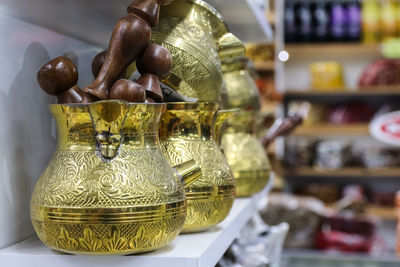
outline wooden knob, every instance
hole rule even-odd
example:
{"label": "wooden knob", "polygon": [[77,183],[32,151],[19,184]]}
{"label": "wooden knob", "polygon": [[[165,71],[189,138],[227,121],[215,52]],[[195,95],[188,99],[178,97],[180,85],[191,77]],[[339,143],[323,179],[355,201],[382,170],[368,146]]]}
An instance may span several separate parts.
{"label": "wooden knob", "polygon": [[92,73],[95,78],[97,78],[100,71],[105,60],[107,52],[107,50],[105,50],[96,55],[92,62]]}
{"label": "wooden knob", "polygon": [[81,103],[83,99],[80,93],[80,91],[79,87],[75,86],[74,86],[69,89],[68,89],[57,95],[57,100],[58,104],[64,104]]}
{"label": "wooden knob", "polygon": [[81,91],[79,92],[82,97],[82,101],[79,103],[85,104],[92,103],[98,101],[98,100],[99,99],[94,96],[88,93]]}
{"label": "wooden knob", "polygon": [[161,103],[164,101],[163,94],[161,89],[159,80],[157,76],[150,74],[143,74],[137,81],[137,83],[141,85],[146,91],[146,96],[147,98],[151,98],[156,101],[156,102]]}
{"label": "wooden knob", "polygon": [[151,29],[148,23],[134,14],[128,14],[119,20],[115,28],[114,29],[104,63],[95,81],[83,90],[101,99],[107,99],[109,91],[116,81],[131,62],[135,60],[138,55],[142,53],[146,49],[151,33]]}
{"label": "wooden knob", "polygon": [[148,22],[151,27],[153,27],[157,26],[159,18],[160,5],[157,0],[135,0],[128,6],[127,11],[128,13],[137,15],[138,16]]}
{"label": "wooden knob", "polygon": [[132,81],[125,79],[121,79],[116,82],[112,88],[110,92],[110,99],[127,100],[125,101],[132,102],[138,102],[142,103],[145,101],[146,95],[145,89],[140,85]]}
{"label": "wooden knob", "polygon": [[142,74],[147,73],[153,74],[157,76],[162,80],[168,76],[172,68],[172,57],[169,51],[165,47],[155,44],[149,44],[142,56],[137,59],[137,67],[138,71]]}
{"label": "wooden knob", "polygon": [[39,71],[37,75],[37,80],[40,86],[47,94],[52,95],[58,95],[69,89],[77,84],[78,78],[78,72],[73,62],[69,59],[61,56],[54,59],[42,66]]}

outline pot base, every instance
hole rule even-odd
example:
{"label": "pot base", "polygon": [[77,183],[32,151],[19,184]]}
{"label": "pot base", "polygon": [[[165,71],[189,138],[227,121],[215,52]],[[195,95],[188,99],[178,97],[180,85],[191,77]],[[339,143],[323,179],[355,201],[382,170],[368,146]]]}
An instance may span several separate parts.
{"label": "pot base", "polygon": [[124,255],[148,252],[163,247],[174,239],[180,232],[184,224],[186,211],[186,204],[183,200],[182,202],[150,207],[128,208],[98,209],[72,209],[41,207],[32,207],[31,213],[33,225],[40,239],[50,248],[72,254],[101,255]]}
{"label": "pot base", "polygon": [[207,197],[206,194],[198,192],[195,193],[191,192],[187,192],[187,216],[182,233],[192,233],[205,231],[216,225],[224,220],[228,215],[232,207],[234,201],[235,195],[235,186],[231,186],[227,187],[224,187],[224,190],[218,190],[221,192],[215,196],[211,195]]}
{"label": "pot base", "polygon": [[233,171],[234,176],[236,181],[236,197],[248,197],[260,192],[268,183],[270,179],[270,170],[269,169],[265,170],[243,171]]}

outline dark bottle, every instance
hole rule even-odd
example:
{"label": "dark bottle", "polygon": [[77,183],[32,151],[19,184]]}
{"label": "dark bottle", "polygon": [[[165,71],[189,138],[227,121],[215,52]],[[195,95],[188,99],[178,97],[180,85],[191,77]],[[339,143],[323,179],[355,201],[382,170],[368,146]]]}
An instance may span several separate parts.
{"label": "dark bottle", "polygon": [[309,42],[311,41],[312,31],[312,15],[310,1],[308,0],[303,0],[298,2],[295,8],[296,20],[296,26],[297,31],[296,31],[298,35],[296,39],[300,42]]}
{"label": "dark bottle", "polygon": [[313,32],[313,40],[317,42],[327,42],[329,39],[329,27],[330,17],[326,0],[317,0],[314,2],[314,6],[312,10]]}
{"label": "dark bottle", "polygon": [[285,37],[285,42],[288,43],[295,42],[296,40],[296,30],[295,9],[295,4],[294,0],[286,0],[285,3],[284,17]]}
{"label": "dark bottle", "polygon": [[346,31],[346,39],[349,41],[356,42],[361,40],[361,8],[359,0],[347,0],[346,17],[346,23],[345,27]]}
{"label": "dark bottle", "polygon": [[346,22],[346,7],[347,9],[345,2],[342,0],[336,0],[331,3],[331,24],[330,29],[332,41],[345,41],[346,33],[346,28],[345,30]]}

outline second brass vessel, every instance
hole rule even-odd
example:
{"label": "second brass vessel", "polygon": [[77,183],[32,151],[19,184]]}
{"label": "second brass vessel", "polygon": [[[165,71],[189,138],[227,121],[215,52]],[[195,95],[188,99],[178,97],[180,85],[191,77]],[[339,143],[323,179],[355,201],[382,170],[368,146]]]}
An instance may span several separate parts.
{"label": "second brass vessel", "polygon": [[221,125],[231,114],[230,112],[218,111],[218,104],[208,103],[168,103],[167,110],[162,117],[160,131],[161,146],[164,153],[167,158],[172,165],[176,165],[191,159],[194,159],[202,170],[203,176],[185,188],[186,192],[188,208],[187,209],[187,216],[183,230],[183,232],[195,232],[207,230],[212,226],[217,224],[226,218],[233,204],[235,196],[235,181],[228,164],[215,139]]}
{"label": "second brass vessel", "polygon": [[[160,149],[158,134],[160,117],[165,108],[165,104],[130,104],[120,101],[102,101],[91,104],[51,105],[50,109],[57,122],[58,142],[56,150],[49,164],[36,185],[31,201],[31,216],[33,225],[40,239],[49,247],[69,253],[78,254],[126,254],[146,252],[165,246],[179,234],[184,224],[186,216],[186,204],[184,188],[176,171],[170,165]],[[192,166],[185,164],[178,169],[186,171],[186,183],[192,182],[194,177],[198,174]]]}

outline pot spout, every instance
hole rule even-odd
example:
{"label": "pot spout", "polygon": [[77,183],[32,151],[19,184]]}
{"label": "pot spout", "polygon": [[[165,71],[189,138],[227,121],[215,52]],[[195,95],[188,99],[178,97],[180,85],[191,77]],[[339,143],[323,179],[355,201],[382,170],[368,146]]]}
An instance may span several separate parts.
{"label": "pot spout", "polygon": [[200,167],[198,165],[195,160],[191,160],[179,165],[178,165],[174,167],[175,169],[178,173],[185,188],[201,177],[202,177],[202,171]]}

